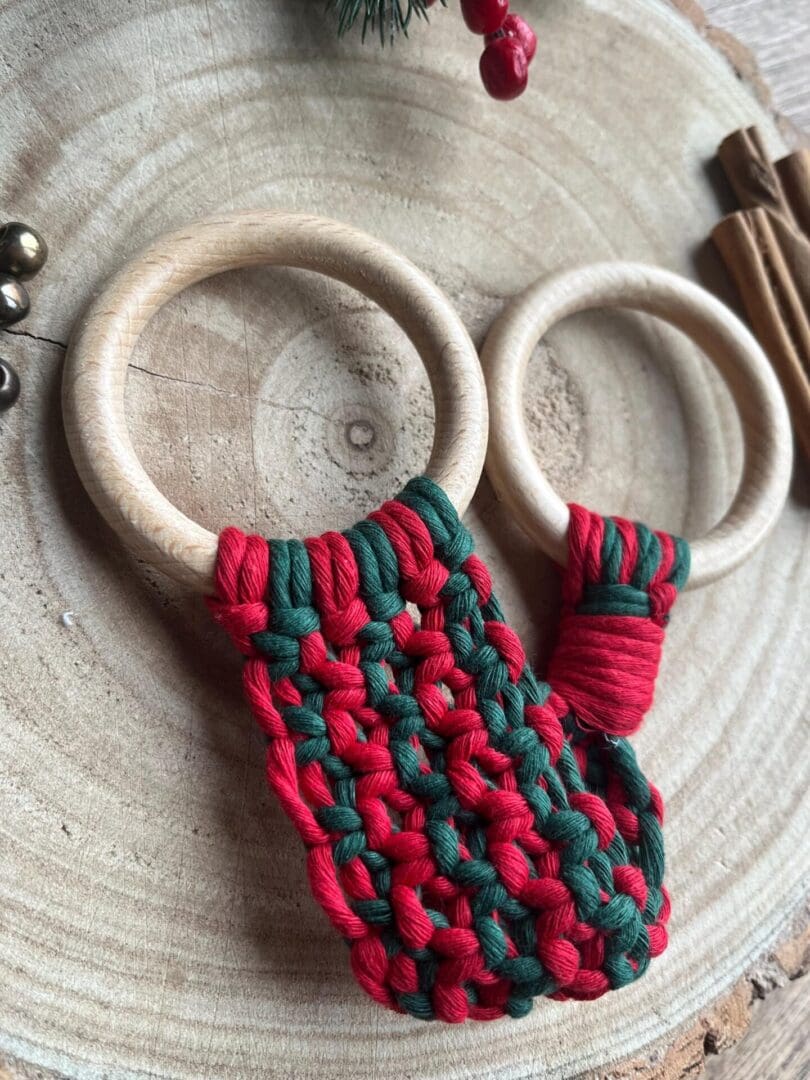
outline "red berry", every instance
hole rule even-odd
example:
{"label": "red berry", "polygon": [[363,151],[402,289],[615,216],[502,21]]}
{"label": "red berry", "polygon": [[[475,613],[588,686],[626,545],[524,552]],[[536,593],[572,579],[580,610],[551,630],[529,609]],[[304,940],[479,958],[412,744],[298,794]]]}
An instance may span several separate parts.
{"label": "red berry", "polygon": [[509,0],[461,0],[461,11],[467,27],[474,33],[483,35],[492,34],[499,30],[503,25],[509,10]]}
{"label": "red berry", "polygon": [[528,79],[528,61],[524,50],[515,38],[503,37],[490,42],[485,49],[480,60],[480,72],[483,84],[490,96],[498,100],[510,100],[516,98],[525,90]]}
{"label": "red berry", "polygon": [[506,17],[502,26],[496,35],[488,35],[486,40],[489,44],[500,35],[512,38],[521,44],[527,60],[530,64],[536,54],[537,44],[537,38],[533,28],[519,15],[509,13]]}

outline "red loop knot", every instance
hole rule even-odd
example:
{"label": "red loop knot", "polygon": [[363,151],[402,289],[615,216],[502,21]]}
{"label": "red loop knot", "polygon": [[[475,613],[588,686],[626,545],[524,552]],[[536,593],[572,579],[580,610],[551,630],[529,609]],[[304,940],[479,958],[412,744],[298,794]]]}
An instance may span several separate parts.
{"label": "red loop knot", "polygon": [[267,542],[259,536],[247,536],[238,529],[229,526],[220,534],[215,575],[215,595],[205,600],[216,622],[227,631],[240,651],[249,656],[257,654],[251,639],[252,634],[265,630],[268,624],[268,612],[265,598],[269,571],[269,554]]}
{"label": "red loop knot", "polygon": [[495,648],[507,667],[510,680],[515,683],[519,680],[526,662],[525,653],[519,637],[514,630],[506,624],[502,622],[492,620],[485,622],[485,634],[488,642]]}
{"label": "red loop knot", "polygon": [[401,584],[402,595],[404,599],[422,608],[435,607],[440,601],[440,594],[449,577],[449,571],[437,559],[432,559],[428,564],[416,572]]}
{"label": "red loop knot", "polygon": [[492,593],[492,583],[488,569],[478,556],[472,554],[464,561],[462,568],[470,580],[482,604],[488,603]]}
{"label": "red loop knot", "polygon": [[355,598],[340,609],[321,613],[321,633],[335,645],[343,647],[356,644],[358,634],[369,621],[368,612],[364,604],[359,598]]}
{"label": "red loop knot", "polygon": [[674,584],[668,581],[655,584],[651,584],[648,590],[650,605],[650,618],[660,626],[665,627],[669,619],[669,613],[678,595],[678,589]]}

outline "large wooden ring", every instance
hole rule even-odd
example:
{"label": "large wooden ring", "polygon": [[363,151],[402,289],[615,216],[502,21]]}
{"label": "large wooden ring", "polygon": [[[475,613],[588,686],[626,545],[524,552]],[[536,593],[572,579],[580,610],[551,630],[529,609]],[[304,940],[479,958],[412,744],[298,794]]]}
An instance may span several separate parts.
{"label": "large wooden ring", "polygon": [[490,408],[490,436],[486,468],[497,494],[541,548],[563,566],[567,559],[568,507],[547,482],[531,451],[523,415],[522,388],[528,361],[537,343],[555,323],[575,313],[594,308],[627,308],[655,315],[686,333],[712,361],[728,387],[740,417],[744,446],[744,462],[740,483],[730,509],[708,535],[692,543],[692,569],[688,586],[696,588],[719,578],[745,561],[772,529],[786,500],[792,467],[792,433],[782,392],[769,362],[753,336],[730,310],[700,287],[672,273],[634,263],[602,263],[558,273],[534,283],[507,307],[490,330],[482,355]]}
{"label": "large wooden ring", "polygon": [[487,436],[486,393],[477,353],[461,320],[443,293],[415,266],[388,246],[349,226],[310,216],[274,211],[252,211],[220,214],[160,238],[120,271],[97,298],[76,329],[66,360],[62,398],[67,438],[80,477],[101,513],[133,552],[196,591],[211,592],[218,538],[185,516],[160,493],[146,473],[132,447],[125,418],[124,397],[127,368],[141,332],[157,310],[185,288],[222,271],[264,264],[284,265],[322,273],[354,287],[389,313],[410,337],[427,369],[435,400],[435,435],[427,473],[442,486],[461,514],[466,509],[482,472]]}

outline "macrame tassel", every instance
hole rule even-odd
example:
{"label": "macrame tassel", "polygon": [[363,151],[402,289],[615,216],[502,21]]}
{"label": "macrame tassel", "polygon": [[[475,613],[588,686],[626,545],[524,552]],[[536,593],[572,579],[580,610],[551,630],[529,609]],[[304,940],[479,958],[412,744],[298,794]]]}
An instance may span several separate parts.
{"label": "macrame tassel", "polygon": [[569,560],[563,581],[563,609],[557,645],[549,662],[548,679],[553,689],[569,703],[581,727],[615,736],[628,736],[637,731],[652,703],[669,612],[689,573],[689,549],[684,541],[621,519],[605,519],[579,506],[570,505]]}
{"label": "macrame tassel", "polygon": [[[563,586],[566,614],[551,687],[536,679],[492,592],[489,574],[445,494],[427,478],[420,478],[354,529],[300,542],[265,541],[228,528],[221,535],[212,613],[244,655],[245,694],[267,739],[267,779],[304,843],[312,894],[350,948],[356,982],[378,1003],[420,1018],[454,1022],[524,1016],[538,995],[587,1000],[636,980],[665,946],[669,903],[663,884],[662,802],[639,769],[630,743],[604,733],[635,728],[649,702],[665,616],[685,572],[685,546],[641,529],[574,510],[570,566]],[[631,648],[635,666],[627,673],[626,648]]]}

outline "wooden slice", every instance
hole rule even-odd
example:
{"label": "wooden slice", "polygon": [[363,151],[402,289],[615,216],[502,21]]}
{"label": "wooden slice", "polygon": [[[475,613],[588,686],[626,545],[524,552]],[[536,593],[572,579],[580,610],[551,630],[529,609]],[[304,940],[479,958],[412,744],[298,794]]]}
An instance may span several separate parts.
{"label": "wooden slice", "polygon": [[[59,415],[60,364],[70,328],[106,277],[155,236],[205,214],[260,205],[320,214],[355,224],[400,249],[447,292],[479,345],[503,302],[541,274],[588,259],[625,258],[660,264],[724,290],[716,258],[701,245],[721,212],[708,163],[727,132],[756,122],[776,158],[787,150],[767,112],[689,23],[664,3],[639,0],[524,1],[542,42],[526,96],[506,106],[486,99],[477,76],[478,42],[462,30],[457,11],[440,11],[392,53],[354,39],[337,42],[317,3],[213,0],[88,0],[55,18],[52,3],[1,5],[0,123],[4,213],[39,228],[52,249],[47,270],[31,284],[33,314],[0,344],[23,378],[21,402],[0,418],[0,517],[4,547],[0,651],[0,1058],[10,1076],[127,1077],[485,1078],[679,1075],[701,1058],[707,1030],[732,1031],[721,1004],[785,937],[799,937],[810,859],[810,725],[807,702],[810,488],[801,472],[779,525],[754,559],[721,583],[682,597],[673,614],[656,705],[636,744],[643,765],[667,797],[669,878],[674,900],[671,948],[638,984],[588,1006],[540,1002],[527,1020],[456,1028],[421,1024],[375,1008],[354,985],[345,950],[308,894],[299,841],[264,789],[261,741],[239,696],[238,659],[194,595],[128,555],[87,498],[70,462]],[[416,353],[389,317],[349,289],[303,271],[250,268],[200,284],[173,300],[150,325],[134,356],[126,394],[132,441],[153,480],[183,512],[212,531],[229,522],[281,537],[350,525],[427,464],[433,433],[432,394]],[[578,316],[555,329],[530,365],[524,408],[535,454],[561,495],[700,536],[727,508],[741,467],[736,419],[725,391],[692,346],[654,320],[612,312]],[[468,518],[512,620],[541,664],[557,614],[556,572],[481,484]]]}

